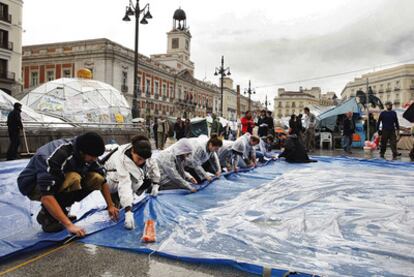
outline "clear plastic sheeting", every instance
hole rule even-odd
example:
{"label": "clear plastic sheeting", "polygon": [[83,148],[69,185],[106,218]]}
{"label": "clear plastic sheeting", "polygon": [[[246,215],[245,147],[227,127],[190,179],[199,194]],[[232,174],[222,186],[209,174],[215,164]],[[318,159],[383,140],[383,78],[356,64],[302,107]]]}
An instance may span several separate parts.
{"label": "clear plastic sheeting", "polygon": [[[40,114],[36,112],[30,108],[25,105],[22,105],[22,111],[21,116],[24,126],[40,126],[36,123],[49,123],[54,122],[59,123],[63,123],[63,121],[57,118],[50,116]],[[13,110],[14,103],[18,102],[22,103],[13,97],[4,92],[5,91],[0,90],[0,121],[7,121],[7,117],[9,113]],[[41,124],[44,126],[65,127],[72,126],[67,124]],[[33,122],[32,124],[24,122]]]}
{"label": "clear plastic sheeting", "polygon": [[[354,160],[325,158],[314,164],[296,165],[279,162],[249,172],[219,180],[197,193],[188,195],[166,194],[150,200],[144,208],[136,213],[137,229],[131,232],[118,225],[89,237],[84,241],[101,245],[138,251],[157,251],[171,256],[203,261],[207,259],[212,262],[224,259],[274,268],[281,268],[332,276],[410,275],[414,269],[414,165],[379,161],[371,162]],[[155,218],[157,223],[157,243],[149,245],[140,243],[144,220],[150,217]]]}
{"label": "clear plastic sheeting", "polygon": [[[162,191],[157,198],[145,198],[134,206],[136,228],[132,231],[124,229],[122,221],[116,224],[110,222],[106,213],[102,198],[99,194],[95,194],[82,201],[75,210],[84,217],[77,223],[86,228],[89,235],[81,241],[93,244],[146,253],[153,253],[181,260],[214,264],[228,264],[252,273],[262,274],[263,267],[272,268],[272,276],[282,276],[288,270],[331,276],[391,276],[412,275],[414,268],[414,164],[376,160],[370,161],[353,159],[318,157],[318,163],[306,164],[290,164],[280,161],[246,172],[221,178],[208,185],[202,185],[197,193],[191,194],[183,190]],[[2,225],[0,232],[0,257],[38,245],[42,242],[63,240],[68,235],[65,231],[55,234],[42,234],[29,212],[38,211],[24,197],[18,194],[14,179],[26,163],[20,162],[2,163],[0,170],[0,218]],[[152,218],[156,221],[156,244],[143,244],[141,240],[145,220]]]}
{"label": "clear plastic sheeting", "polygon": [[131,113],[129,105],[123,95],[113,87],[105,83],[99,81],[86,79],[79,79],[64,78],[51,81],[40,86],[29,92],[20,102],[27,105],[36,111],[51,114],[62,117],[70,121],[75,122],[122,123],[126,123],[131,121]]}

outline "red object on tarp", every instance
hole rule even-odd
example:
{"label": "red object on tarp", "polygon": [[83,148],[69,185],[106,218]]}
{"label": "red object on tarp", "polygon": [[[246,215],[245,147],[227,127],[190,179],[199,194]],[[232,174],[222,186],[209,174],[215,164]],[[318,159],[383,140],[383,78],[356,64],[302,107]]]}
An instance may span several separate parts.
{"label": "red object on tarp", "polygon": [[156,240],[155,221],[151,219],[150,219],[145,222],[144,231],[141,241],[146,243],[153,242],[157,241]]}

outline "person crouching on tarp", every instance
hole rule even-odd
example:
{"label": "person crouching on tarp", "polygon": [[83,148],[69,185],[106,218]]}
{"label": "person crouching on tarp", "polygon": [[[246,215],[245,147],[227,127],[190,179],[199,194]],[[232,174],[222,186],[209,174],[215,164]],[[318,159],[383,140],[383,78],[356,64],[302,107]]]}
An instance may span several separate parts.
{"label": "person crouching on tarp", "polygon": [[146,136],[139,135],[132,138],[131,143],[126,144],[119,146],[117,150],[113,153],[105,163],[105,168],[107,172],[107,179],[112,195],[113,201],[125,209],[125,220],[124,225],[126,229],[135,229],[135,223],[132,208],[134,198],[134,194],[140,195],[146,192],[151,193],[152,196],[157,196],[159,188],[160,176],[160,172],[156,161],[151,158],[152,152],[150,141]]}
{"label": "person crouching on tarp", "polygon": [[193,192],[198,191],[191,184],[197,184],[196,179],[189,173],[184,170],[186,160],[190,157],[192,152],[192,148],[187,138],[182,138],[177,142],[166,149],[160,152],[155,158],[156,161],[160,170],[160,190],[176,189],[183,188]]}
{"label": "person crouching on tarp", "polygon": [[273,146],[274,142],[274,137],[271,135],[269,135],[264,138],[260,138],[260,140],[259,144],[255,146],[256,152],[256,158],[258,158],[260,162],[265,162],[267,158],[268,159],[276,159],[277,157],[272,151]]}
{"label": "person crouching on tarp", "polygon": [[117,220],[118,216],[118,210],[114,205],[111,199],[109,188],[104,176],[104,169],[97,161],[97,157],[104,153],[105,147],[103,139],[97,134],[92,132],[88,132],[73,139],[61,139],[50,142],[39,148],[26,167],[20,174],[17,180],[20,192],[31,200],[41,201],[42,207],[36,219],[42,226],[43,232],[57,232],[66,228],[68,232],[81,237],[86,234],[85,230],[78,226],[74,225],[68,216],[68,212],[66,208],[70,207],[75,201],[80,201],[95,190],[100,190],[106,202],[109,215],[113,220]]}
{"label": "person crouching on tarp", "polygon": [[225,140],[223,142],[223,146],[221,147],[217,153],[219,159],[220,165],[222,169],[228,172],[238,172],[238,161],[240,157],[243,157],[243,153],[244,149],[243,144],[236,144],[235,141]]}
{"label": "person crouching on tarp", "polygon": [[189,141],[193,149],[191,157],[186,165],[186,170],[195,177],[198,183],[200,183],[205,180],[210,181],[212,180],[212,176],[221,177],[221,169],[217,154],[217,152],[223,144],[222,140],[218,138],[217,134],[212,134],[210,138],[204,135],[200,135],[199,137],[195,138],[190,138]]}
{"label": "person crouching on tarp", "polygon": [[295,133],[294,133],[290,128],[288,137],[285,143],[285,148],[283,152],[279,155],[279,158],[285,158],[286,161],[290,163],[303,163],[316,162],[316,160],[311,160],[307,154],[304,146],[301,141]]}
{"label": "person crouching on tarp", "polygon": [[255,146],[259,144],[260,140],[259,137],[247,133],[237,139],[234,146],[236,149],[240,149],[243,154],[243,158],[238,160],[238,166],[241,168],[256,167],[257,163],[256,159],[256,155]]}

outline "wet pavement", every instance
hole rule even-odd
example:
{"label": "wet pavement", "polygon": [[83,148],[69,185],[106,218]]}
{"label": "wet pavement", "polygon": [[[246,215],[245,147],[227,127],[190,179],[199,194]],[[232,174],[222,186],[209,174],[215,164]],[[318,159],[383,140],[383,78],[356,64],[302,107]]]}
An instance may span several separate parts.
{"label": "wet pavement", "polygon": [[69,277],[82,276],[89,276],[116,277],[120,276],[165,277],[163,276],[174,277],[188,276],[201,277],[219,276],[228,277],[239,276],[241,277],[254,276],[230,267],[191,263],[186,263],[160,257],[153,255],[140,254],[108,248],[93,245],[74,242],[56,250],[56,248],[50,248],[0,265],[0,276],[42,276],[46,277],[65,276]]}

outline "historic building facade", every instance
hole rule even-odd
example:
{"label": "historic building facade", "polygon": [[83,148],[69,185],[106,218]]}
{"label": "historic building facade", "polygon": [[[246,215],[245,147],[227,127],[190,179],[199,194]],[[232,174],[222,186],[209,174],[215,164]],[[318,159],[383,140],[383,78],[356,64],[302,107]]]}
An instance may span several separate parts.
{"label": "historic building facade", "polygon": [[397,108],[401,107],[413,100],[414,100],[414,64],[406,64],[387,69],[365,74],[360,77],[356,78],[351,82],[347,83],[341,94],[342,99],[347,99],[356,95],[357,90],[367,91],[367,87],[371,87],[374,94],[383,102],[391,101],[394,105]]}
{"label": "historic building facade", "polygon": [[274,117],[279,119],[283,117],[288,117],[295,113],[297,115],[303,112],[304,107],[311,106],[330,106],[334,105],[334,101],[336,97],[335,92],[329,92],[325,94],[321,94],[321,89],[318,87],[313,87],[310,89],[303,89],[300,86],[299,91],[287,91],[282,88],[278,89],[278,95],[274,99]]}
{"label": "historic building facade", "polygon": [[23,1],[19,0],[1,0],[0,3],[0,89],[13,96],[17,94],[21,91],[22,84],[21,71],[22,49],[22,11]]}
{"label": "historic building facade", "polygon": [[[17,97],[22,98],[24,94],[39,85],[54,79],[66,77],[75,77],[78,70],[82,68],[88,68],[92,73],[94,79],[110,84],[123,93],[132,107],[133,97],[134,51],[107,39],[95,39],[79,41],[26,46],[23,47],[23,69],[24,92]],[[184,41],[184,49],[180,48],[180,42],[168,61],[160,58],[156,55],[152,58],[139,54],[138,75],[139,92],[138,97],[139,117],[166,116],[178,116],[187,117],[204,116],[209,113],[217,112],[219,108],[220,91],[218,87],[209,83],[201,81],[193,77],[194,65],[189,59],[189,49]],[[174,31],[174,35],[168,34],[168,40],[171,41],[177,37],[181,38],[180,31],[186,34],[182,36],[190,40],[191,36],[184,24],[180,29]],[[174,26],[177,21],[182,21],[182,13],[180,18],[176,18],[177,10],[174,16]],[[186,53],[187,61],[180,64],[184,52]],[[177,59],[173,65],[173,59]]]}

